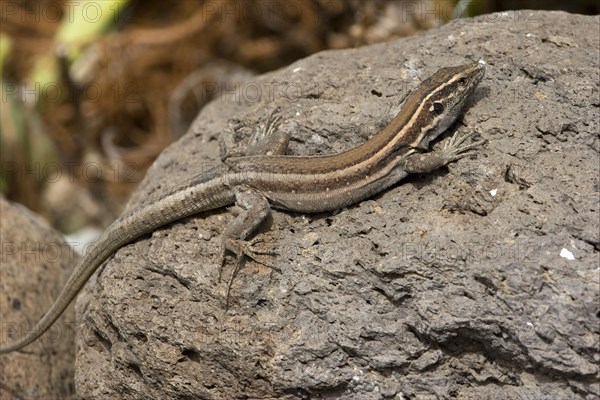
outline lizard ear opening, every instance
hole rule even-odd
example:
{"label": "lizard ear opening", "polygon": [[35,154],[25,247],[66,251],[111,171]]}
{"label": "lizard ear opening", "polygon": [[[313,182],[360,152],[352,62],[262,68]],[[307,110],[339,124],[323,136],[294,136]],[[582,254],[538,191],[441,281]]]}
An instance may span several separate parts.
{"label": "lizard ear opening", "polygon": [[439,114],[443,113],[444,109],[444,105],[442,103],[438,102],[434,102],[433,105],[433,109],[435,113],[439,115]]}

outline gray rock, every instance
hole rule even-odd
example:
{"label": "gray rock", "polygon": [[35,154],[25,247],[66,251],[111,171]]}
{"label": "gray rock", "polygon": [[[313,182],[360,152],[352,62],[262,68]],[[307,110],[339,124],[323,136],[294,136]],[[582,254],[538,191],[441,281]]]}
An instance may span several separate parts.
{"label": "gray rock", "polygon": [[[50,228],[43,220],[24,207],[10,202],[0,195],[0,214],[2,219],[0,225],[1,250],[0,273],[0,320],[1,338],[3,343],[20,338],[36,324],[50,304],[59,294],[79,258],[66,243],[63,237]],[[69,307],[48,332],[39,340],[20,351],[1,355],[0,360],[0,399],[75,399],[74,371],[75,367],[75,357],[74,312],[73,307]]]}
{"label": "gray rock", "polygon": [[225,310],[226,283],[218,281],[219,234],[233,216],[226,210],[206,213],[171,225],[120,250],[101,273],[85,310],[78,350],[76,381],[80,397],[90,399],[200,398],[205,399],[261,398],[266,399],[329,398],[379,399],[426,398],[590,399],[598,397],[598,345],[599,157],[598,42],[599,18],[555,12],[518,11],[456,21],[415,37],[353,50],[323,52],[239,86],[237,103],[215,100],[202,111],[187,134],[162,153],[132,199],[130,207],[144,202],[148,195],[196,174],[205,162],[218,160],[219,142],[228,143],[230,151],[242,151],[251,132],[279,105],[284,120],[280,128],[294,131],[290,154],[329,154],[356,146],[386,123],[410,90],[440,67],[484,59],[489,66],[474,103],[455,130],[479,130],[488,143],[474,156],[427,175],[410,177],[404,183],[358,205],[333,213],[307,216],[277,211],[256,235],[280,254],[274,259],[281,273],[249,261],[234,281],[230,306]]}

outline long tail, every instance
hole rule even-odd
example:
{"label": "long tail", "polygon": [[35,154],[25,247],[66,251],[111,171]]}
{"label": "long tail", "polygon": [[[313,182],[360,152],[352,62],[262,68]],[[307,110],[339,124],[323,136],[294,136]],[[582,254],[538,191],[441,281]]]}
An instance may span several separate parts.
{"label": "long tail", "polygon": [[105,262],[121,247],[156,229],[161,226],[200,212],[222,207],[234,202],[234,196],[222,183],[223,175],[216,170],[211,170],[189,181],[187,185],[182,186],[166,195],[146,200],[147,206],[136,208],[125,214],[108,227],[101,237],[88,252],[82,261],[76,268],[57,299],[35,327],[24,336],[16,341],[7,343],[0,346],[0,354],[15,351],[31,343],[40,337],[61,315],[96,270]]}

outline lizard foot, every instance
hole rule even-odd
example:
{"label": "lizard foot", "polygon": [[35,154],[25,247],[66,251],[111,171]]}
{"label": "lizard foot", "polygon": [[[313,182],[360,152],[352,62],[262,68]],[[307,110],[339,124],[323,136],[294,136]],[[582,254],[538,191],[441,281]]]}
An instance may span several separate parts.
{"label": "lizard foot", "polygon": [[225,256],[226,252],[229,251],[235,254],[235,262],[234,267],[228,281],[226,299],[226,310],[228,307],[231,289],[233,282],[239,271],[244,264],[246,257],[262,265],[272,269],[278,272],[282,271],[263,256],[274,256],[278,254],[272,250],[267,250],[256,247],[256,244],[260,243],[264,243],[264,240],[258,238],[248,241],[231,238],[225,238],[222,242],[220,259],[221,259],[219,274],[219,281],[221,281],[226,259]]}
{"label": "lizard foot", "polygon": [[445,143],[441,152],[442,152],[448,163],[452,162],[472,154],[471,150],[485,143],[487,140],[481,140],[465,145],[462,144],[467,140],[476,136],[478,132],[472,131],[468,133],[457,133],[448,139]]}

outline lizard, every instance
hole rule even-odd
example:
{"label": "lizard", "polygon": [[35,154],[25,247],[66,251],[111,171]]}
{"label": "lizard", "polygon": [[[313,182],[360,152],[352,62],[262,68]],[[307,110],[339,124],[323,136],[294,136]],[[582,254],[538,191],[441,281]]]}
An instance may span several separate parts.
{"label": "lizard", "polygon": [[[111,224],[91,247],[73,272],[59,296],[33,329],[18,340],[0,345],[0,353],[7,353],[20,349],[38,339],[59,317],[96,270],[110,259],[117,250],[165,225],[199,213],[235,204],[242,210],[224,230],[221,236],[220,260],[222,270],[227,252],[235,254],[235,272],[246,257],[266,265],[260,258],[266,253],[256,249],[256,241],[246,240],[274,208],[292,212],[311,213],[334,211],[362,201],[394,185],[411,173],[427,173],[466,156],[484,141],[464,142],[475,134],[454,134],[443,145],[430,150],[430,143],[449,128],[458,119],[485,73],[485,62],[480,62],[441,68],[409,94],[397,115],[382,129],[361,145],[333,155],[306,156],[285,155],[291,134],[268,132],[242,156],[229,157],[170,191],[150,197],[145,203],[126,212]],[[275,124],[271,124],[265,131],[273,131]]]}

